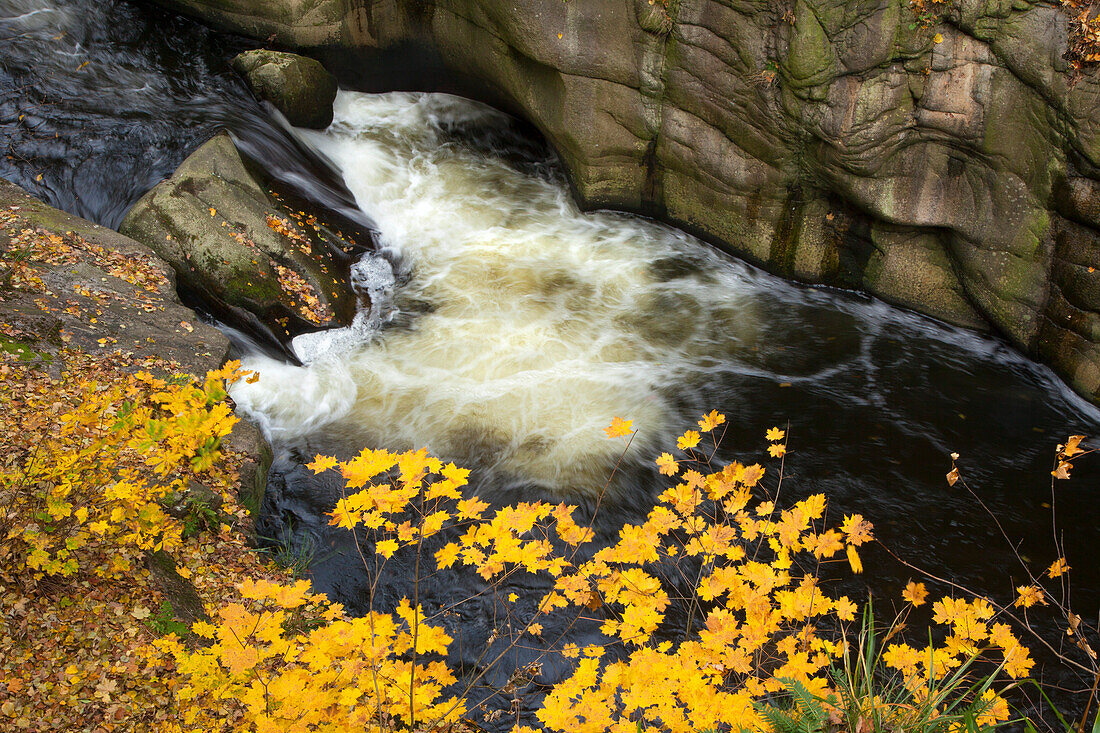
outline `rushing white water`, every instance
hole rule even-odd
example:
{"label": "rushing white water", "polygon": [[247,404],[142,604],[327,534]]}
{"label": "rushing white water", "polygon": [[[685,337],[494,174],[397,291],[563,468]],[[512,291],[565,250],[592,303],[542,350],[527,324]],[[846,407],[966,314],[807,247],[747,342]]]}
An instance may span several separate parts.
{"label": "rushing white water", "polygon": [[[472,151],[444,130],[464,125],[500,125],[499,113],[473,102],[444,95],[402,93],[375,95],[340,92],[335,121],[328,131],[299,133],[338,166],[362,209],[378,224],[384,247],[408,269],[408,282],[399,289],[395,306],[427,302],[431,308],[407,327],[378,330],[360,323],[339,333],[299,338],[294,345],[306,367],[291,367],[254,355],[244,365],[260,372],[259,383],[238,385],[232,394],[240,407],[259,419],[272,437],[285,442],[323,428],[327,437],[352,445],[427,446],[441,456],[479,463],[550,488],[593,490],[603,485],[624,445],[606,439],[601,430],[615,415],[630,419],[642,430],[635,443],[653,443],[669,427],[669,406],[661,388],[676,382],[677,373],[694,369],[713,347],[706,324],[717,307],[729,314],[741,309],[744,286],[734,270],[686,236],[638,219],[609,213],[581,214],[560,183],[525,175],[496,158]],[[654,262],[698,261],[700,276],[669,280],[654,273]],[[737,329],[726,318],[724,338],[736,341]]]}

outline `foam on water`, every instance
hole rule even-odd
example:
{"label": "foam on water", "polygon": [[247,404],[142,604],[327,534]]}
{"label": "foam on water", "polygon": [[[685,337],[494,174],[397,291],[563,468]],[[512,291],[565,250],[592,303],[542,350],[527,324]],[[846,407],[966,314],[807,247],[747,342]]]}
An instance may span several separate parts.
{"label": "foam on water", "polygon": [[[670,414],[665,390],[681,372],[692,371],[713,346],[706,325],[716,308],[737,310],[744,287],[734,270],[682,234],[633,218],[609,213],[581,214],[561,183],[522,174],[497,158],[474,152],[445,132],[444,125],[502,125],[501,114],[473,102],[444,95],[402,93],[373,95],[341,92],[336,104],[336,120],[328,131],[299,133],[339,167],[362,209],[379,225],[383,246],[399,256],[409,279],[396,295],[396,309],[427,303],[429,307],[406,328],[379,330],[381,313],[342,332],[296,339],[294,347],[306,365],[297,369],[252,356],[244,364],[261,372],[259,383],[239,385],[232,394],[240,407],[262,418],[272,434],[285,441],[324,427],[327,437],[349,443],[428,448],[448,458],[478,462],[550,488],[594,490],[602,486],[623,445],[606,440],[601,430],[615,415],[633,419],[642,430],[635,445],[642,448],[667,434]],[[699,276],[668,280],[654,274],[653,262],[696,260]],[[725,319],[726,338],[735,340],[738,328]]]}

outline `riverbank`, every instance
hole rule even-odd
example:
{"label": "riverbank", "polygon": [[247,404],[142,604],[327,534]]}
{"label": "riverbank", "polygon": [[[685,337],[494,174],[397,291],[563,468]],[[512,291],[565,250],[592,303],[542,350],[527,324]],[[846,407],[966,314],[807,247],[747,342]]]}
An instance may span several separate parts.
{"label": "riverbank", "polygon": [[[156,543],[129,558],[123,545],[96,534],[95,511],[111,501],[81,483],[95,470],[87,466],[65,495],[58,480],[20,481],[34,463],[78,467],[117,430],[110,425],[154,391],[158,378],[170,378],[160,389],[198,378],[225,362],[229,341],[178,301],[171,269],[143,246],[108,229],[48,207],[7,182],[0,182],[0,408],[5,416],[0,437],[0,610],[3,620],[0,643],[0,728],[35,731],[145,731],[162,728],[174,718],[173,688],[160,670],[150,669],[142,649],[168,632],[190,637],[189,626],[232,593],[243,577],[285,580],[287,575],[249,547],[252,517],[244,505],[259,506],[271,453],[256,429],[240,421],[224,440],[217,466],[203,473],[185,467],[162,477],[123,448],[108,470],[117,477],[130,468],[160,486],[172,478],[172,490],[155,506],[180,527],[180,543],[169,551]],[[28,567],[27,542],[59,533],[66,543],[59,566]],[[117,389],[129,396],[73,434],[65,416],[79,414],[92,397]],[[65,563],[81,558],[75,571]]]}

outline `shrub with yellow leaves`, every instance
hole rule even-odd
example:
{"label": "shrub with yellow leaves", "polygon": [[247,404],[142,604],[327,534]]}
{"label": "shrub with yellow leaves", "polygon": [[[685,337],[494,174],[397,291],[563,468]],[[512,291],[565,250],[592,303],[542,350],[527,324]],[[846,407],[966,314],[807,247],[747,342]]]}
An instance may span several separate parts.
{"label": "shrub with yellow leaves", "polygon": [[[234,378],[238,365],[232,362],[220,371],[210,372],[202,385],[187,381],[171,383],[145,372],[103,382],[85,380],[75,368],[57,380],[44,379],[42,390],[16,395],[7,381],[0,382],[0,405],[19,401],[21,414],[31,415],[22,426],[25,432],[20,449],[6,458],[0,477],[0,557],[32,570],[38,579],[47,576],[71,576],[82,570],[110,578],[132,570],[135,560],[150,551],[178,547],[183,525],[167,515],[158,502],[174,491],[183,491],[188,477],[211,467],[219,457],[220,438],[228,434],[236,420],[225,401],[224,379]],[[76,402],[74,409],[58,414],[61,400]]]}
{"label": "shrub with yellow leaves", "polygon": [[443,653],[451,639],[439,629],[416,620],[419,611],[402,602],[393,615],[373,613],[357,619],[344,618],[341,606],[311,593],[308,580],[289,585],[245,580],[239,587],[240,599],[216,609],[215,623],[197,622],[192,631],[209,642],[203,647],[188,650],[174,635],[157,642],[159,648],[175,657],[179,673],[189,681],[176,692],[182,713],[179,723],[183,730],[221,729],[224,708],[231,708],[247,731],[362,731],[401,728],[423,718],[455,723],[466,711],[458,698],[443,698],[442,689],[455,681],[452,672],[439,660],[425,664],[409,661],[409,655],[424,656]]}
{"label": "shrub with yellow leaves", "polygon": [[[339,471],[349,489],[332,511],[332,523],[370,537],[375,560],[363,560],[369,573],[381,573],[398,551],[415,552],[417,574],[426,540],[436,538],[435,567],[465,566],[496,585],[517,573],[545,574],[551,585],[508,648],[523,634],[539,635],[547,613],[568,613],[597,620],[616,653],[606,659],[604,646],[546,645],[547,651],[572,660],[573,672],[550,690],[536,716],[547,729],[562,731],[652,730],[689,731],[726,726],[767,730],[776,699],[792,685],[821,700],[836,700],[830,671],[846,656],[845,625],[855,619],[858,608],[847,596],[831,597],[819,581],[822,563],[845,557],[856,572],[862,568],[856,548],[873,539],[871,524],[858,515],[846,516],[839,528],[826,526],[826,497],[817,493],[782,509],[764,487],[765,467],[732,463],[711,469],[724,416],[712,412],[677,440],[682,457],[664,454],[656,460],[661,474],[676,478],[641,525],[626,524],[610,546],[593,547],[594,532],[574,521],[575,506],[537,502],[491,509],[489,503],[463,493],[469,472],[420,451],[365,450],[346,462],[319,455],[309,466],[314,472]],[[165,641],[188,681],[180,694],[192,724],[212,705],[231,706],[247,728],[258,730],[431,729],[457,720],[466,711],[462,700],[474,682],[459,684],[443,661],[451,639],[427,620],[416,599],[403,599],[392,613],[373,611],[361,619],[344,619],[341,608],[307,593],[307,587],[245,584],[239,589],[244,600],[215,611],[215,622],[193,627],[213,645],[196,651]],[[897,645],[887,662],[914,675],[904,683],[914,696],[921,680],[934,680],[951,658],[971,652],[986,607],[951,605],[943,620],[960,631],[921,673],[921,653]],[[609,438],[632,437],[631,422],[617,418],[606,431]],[[295,613],[309,603],[314,627],[304,632]],[[670,630],[666,617],[675,606],[687,627]],[[786,432],[773,427],[766,438],[783,447]],[[1010,646],[999,626],[991,632],[1008,656]],[[983,710],[1000,710],[998,697]],[[1025,666],[1026,649],[1013,671]],[[916,587],[908,595],[924,600]]]}

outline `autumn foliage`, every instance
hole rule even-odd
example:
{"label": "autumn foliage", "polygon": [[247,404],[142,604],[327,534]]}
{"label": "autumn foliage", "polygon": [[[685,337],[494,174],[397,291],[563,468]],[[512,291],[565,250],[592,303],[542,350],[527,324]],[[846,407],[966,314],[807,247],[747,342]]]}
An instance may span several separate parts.
{"label": "autumn foliage", "polygon": [[[544,639],[549,653],[572,661],[573,673],[551,689],[536,717],[547,729],[559,731],[769,729],[768,709],[792,683],[826,701],[833,693],[829,670],[849,652],[845,626],[856,619],[858,606],[845,596],[830,597],[818,579],[822,564],[839,558],[860,570],[859,547],[873,539],[871,525],[856,514],[829,528],[825,496],[814,495],[781,509],[774,500],[760,500],[766,468],[732,463],[707,471],[724,417],[712,412],[679,439],[679,455],[663,454],[657,464],[673,481],[642,525],[624,525],[615,544],[579,554],[578,548],[593,541],[592,531],[575,523],[573,506],[530,502],[497,509],[462,492],[469,472],[419,451],[400,453],[368,449],[346,462],[319,455],[310,467],[316,472],[338,470],[351,490],[332,511],[332,524],[367,530],[378,558],[364,568],[383,573],[389,558],[453,527],[462,530],[433,554],[437,568],[466,565],[490,582],[518,573],[545,574],[554,580],[532,616],[517,620],[513,638],[540,637],[547,614],[567,613],[599,618],[608,644],[585,647]],[[191,650],[170,639],[159,646],[171,652],[187,681],[180,694],[187,720],[204,720],[204,711],[231,706],[256,730],[437,729],[466,713],[464,702],[447,694],[456,676],[440,661],[451,641],[416,604],[404,599],[395,611],[352,620],[302,585],[284,587],[246,582],[240,586],[241,601],[218,610],[216,622],[194,627],[212,646]],[[942,645],[914,648],[896,641],[887,651],[886,664],[897,670],[913,704],[896,706],[894,721],[902,725],[950,670],[972,663],[976,654],[1001,661],[1009,678],[1027,675],[1029,655],[985,601],[946,598],[936,603],[936,620],[950,631]],[[678,643],[658,634],[672,604],[687,604],[699,623],[684,630]],[[979,726],[1007,718],[1007,705],[987,688],[973,702]],[[691,595],[673,597],[665,573],[671,568],[691,572]],[[294,614],[307,603],[317,628],[295,632]],[[617,419],[606,431],[610,438],[630,437],[630,422]],[[768,431],[773,455],[783,454],[785,431]],[[926,601],[923,586],[911,584],[905,599],[916,606]],[[624,649],[606,661],[607,649]]]}
{"label": "autumn foliage", "polygon": [[[0,361],[0,502],[0,730],[155,730],[174,715],[174,669],[158,665],[144,649],[168,630],[187,631],[177,619],[181,611],[149,571],[151,553],[174,558],[174,575],[193,586],[199,599],[213,601],[231,591],[243,576],[283,580],[285,575],[265,567],[236,526],[246,524],[247,515],[234,501],[241,456],[225,452],[220,441],[236,421],[225,399],[224,378],[233,378],[233,364],[196,382],[190,377],[164,378],[134,368],[133,360],[121,354],[92,355],[64,348],[57,359],[42,364],[11,357]],[[187,520],[171,508],[200,484],[221,496],[217,520],[200,535],[189,535]]]}
{"label": "autumn foliage", "polygon": [[[53,710],[75,709],[74,700],[95,700],[101,715],[88,729],[302,731],[447,729],[473,712],[465,694],[473,683],[444,662],[453,638],[412,598],[353,619],[303,581],[287,582],[261,564],[227,560],[226,548],[247,555],[230,524],[220,524],[206,540],[186,539],[181,521],[165,512],[166,500],[199,478],[229,488],[220,442],[236,421],[226,403],[223,381],[239,377],[232,364],[198,382],[102,372],[75,360],[72,373],[55,378],[22,366],[23,383],[3,382],[5,407],[28,417],[20,430],[9,429],[0,485],[0,555],[6,608],[24,612],[35,593],[75,609],[67,634],[121,639],[123,653],[83,659],[70,649],[46,660],[55,667],[33,693],[55,696]],[[398,552],[424,554],[422,571],[465,566],[492,585],[523,574],[549,579],[534,611],[500,632],[513,645],[530,638],[573,671],[549,690],[535,716],[548,730],[575,732],[733,729],[770,730],[795,689],[818,700],[841,728],[846,725],[835,673],[852,655],[852,626],[861,614],[854,600],[826,589],[827,564],[862,572],[861,547],[874,540],[872,525],[856,513],[830,522],[825,495],[781,501],[786,430],[768,429],[766,453],[775,466],[714,462],[727,418],[711,411],[655,460],[668,485],[642,523],[624,525],[613,542],[597,547],[592,530],[575,520],[576,506],[533,502],[495,508],[467,491],[468,471],[420,451],[364,450],[346,462],[319,455],[310,466],[315,472],[338,471],[347,488],[330,521],[370,539],[363,570],[382,574]],[[904,730],[918,717],[959,706],[942,693],[943,680],[985,661],[984,683],[958,691],[977,726],[993,726],[1010,715],[998,690],[1027,675],[1033,662],[998,608],[982,598],[945,597],[932,603],[937,632],[912,645],[893,627],[882,659],[901,695],[888,707],[891,724]],[[94,601],[108,579],[156,595],[146,582],[145,558],[157,551],[170,551],[204,596],[206,617],[177,630],[150,624],[150,604]],[[9,626],[6,631],[2,715],[26,729],[49,729],[29,713],[38,704],[21,678],[41,650]],[[543,635],[550,613],[597,621],[606,643],[583,646]],[[599,439],[622,440],[625,451],[633,434],[631,421],[616,418]],[[904,594],[906,609],[928,603],[925,586],[911,581]],[[79,627],[78,618],[96,608],[115,608],[99,625]],[[1023,586],[1016,604],[1029,607],[1045,600],[1039,587]],[[1048,571],[1052,578],[1065,570],[1062,560]],[[226,494],[228,511],[242,515]]]}

